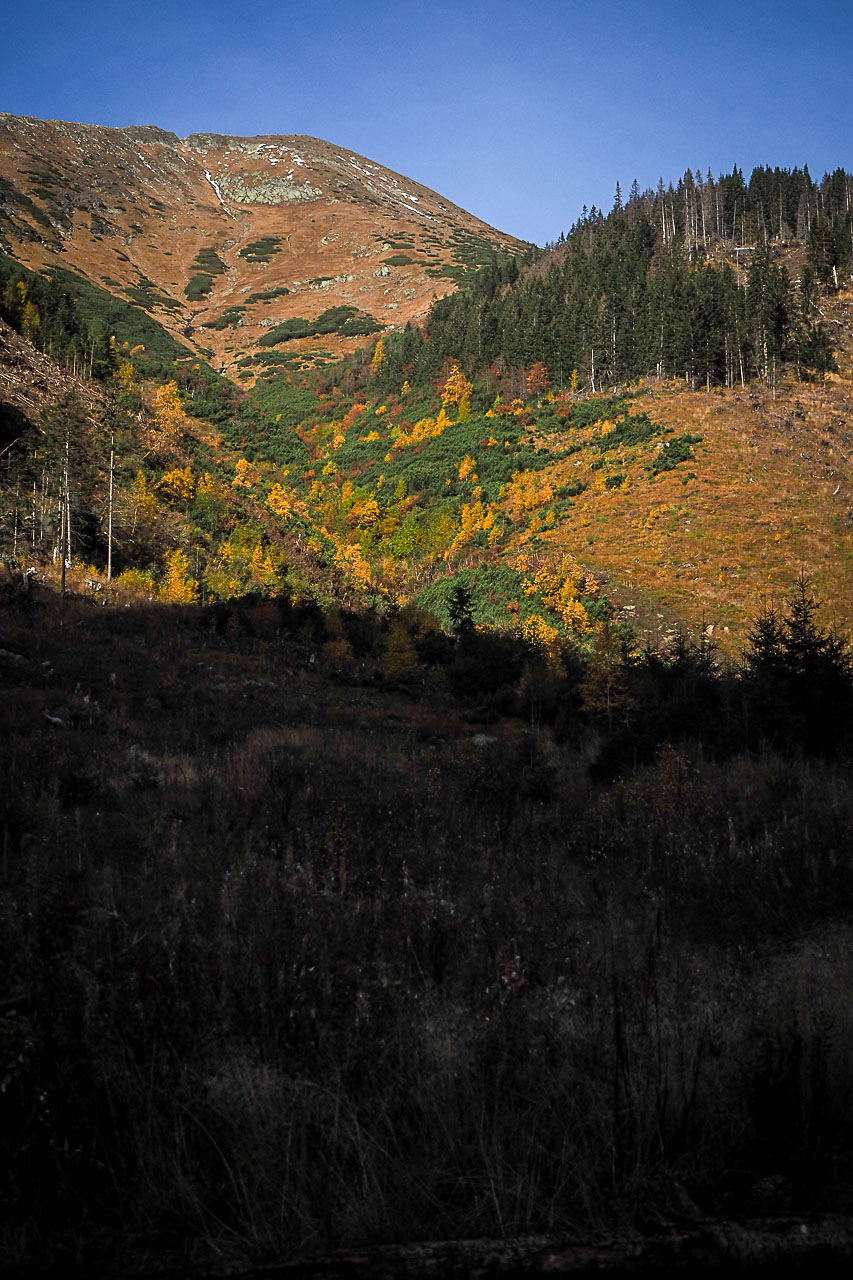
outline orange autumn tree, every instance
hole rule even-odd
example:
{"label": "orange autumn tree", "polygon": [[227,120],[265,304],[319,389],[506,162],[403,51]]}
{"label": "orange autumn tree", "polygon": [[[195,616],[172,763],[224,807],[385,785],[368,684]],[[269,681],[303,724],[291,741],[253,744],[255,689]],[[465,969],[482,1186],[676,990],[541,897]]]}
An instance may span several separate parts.
{"label": "orange autumn tree", "polygon": [[178,394],[177,382],[173,379],[157,389],[152,400],[152,410],[157,430],[155,448],[175,448],[185,427],[186,419]]}
{"label": "orange autumn tree", "polygon": [[548,393],[550,384],[546,365],[541,361],[536,361],[528,369],[525,378],[526,390],[528,397],[536,397],[539,402]]}
{"label": "orange autumn tree", "polygon": [[581,568],[571,554],[567,552],[558,564],[541,566],[532,578],[526,578],[521,585],[528,596],[538,595],[551,610],[560,616],[568,632],[579,637],[590,631],[591,623],[579,596],[597,596],[600,590],[598,582],[592,574]]}
{"label": "orange autumn tree", "polygon": [[179,548],[165,556],[165,570],[164,577],[160,590],[160,598],[168,603],[185,604],[196,604],[199,598],[198,585],[195,580],[189,577],[189,562],[185,553]]}
{"label": "orange autumn tree", "polygon": [[379,338],[374,349],[373,356],[371,362],[371,368],[373,376],[377,377],[381,372],[385,363],[386,355],[384,344],[382,338]]}
{"label": "orange autumn tree", "polygon": [[164,474],[156,487],[171,501],[176,503],[192,501],[196,490],[195,481],[191,470],[189,466],[182,468],[176,468]]}
{"label": "orange autumn tree", "polygon": [[442,405],[445,409],[449,405],[458,405],[458,420],[465,421],[470,417],[470,398],[472,390],[472,384],[465,376],[458,363],[454,362],[441,392]]}

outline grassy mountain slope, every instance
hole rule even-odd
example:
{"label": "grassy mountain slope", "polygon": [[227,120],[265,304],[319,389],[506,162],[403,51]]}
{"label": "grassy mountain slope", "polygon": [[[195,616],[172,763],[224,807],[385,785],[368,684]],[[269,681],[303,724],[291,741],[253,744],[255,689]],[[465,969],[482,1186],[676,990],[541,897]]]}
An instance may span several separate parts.
{"label": "grassy mountain slope", "polygon": [[[2,129],[16,177],[4,186],[5,234],[17,253],[51,265],[54,282],[71,284],[85,329],[117,337],[103,354],[101,428],[75,451],[89,478],[73,498],[72,553],[93,570],[104,569],[108,440],[119,425],[114,536],[118,566],[148,595],[166,589],[166,557],[177,551],[186,559],[186,590],[213,599],[292,586],[387,607],[418,600],[447,623],[450,594],[460,582],[472,595],[473,621],[592,645],[609,603],[654,645],[678,622],[708,628],[723,651],[736,653],[761,602],[785,596],[804,567],[842,629],[853,623],[850,508],[851,294],[844,289],[845,174],[814,184],[802,173],[762,172],[746,187],[739,173],[679,195],[636,194],[627,208],[589,218],[523,271],[511,256],[494,256],[470,219],[435,195],[338,148],[311,139],[198,136],[183,141],[153,130],[113,130],[2,117]],[[353,299],[414,265],[382,261],[400,217],[429,239],[446,270],[488,258],[459,291],[432,307],[424,330],[366,333]],[[54,563],[62,450],[7,457],[5,526],[13,542]],[[368,273],[325,270],[294,296],[281,265],[312,253],[331,258],[344,251]],[[124,300],[80,275],[105,253],[149,282],[124,285]],[[179,247],[199,297],[168,306],[158,280]],[[229,346],[235,382],[218,381],[190,351],[204,332]],[[2,303],[19,328],[49,349],[47,325],[26,318],[26,281],[9,281]],[[221,327],[202,331],[196,322],[220,290],[240,298]],[[735,199],[747,208],[750,233],[765,233],[764,251],[732,241]],[[386,229],[370,251],[355,223],[369,216]],[[762,181],[788,188],[788,204],[762,196]],[[317,219],[345,219],[338,232],[319,235]],[[86,342],[80,331],[72,366],[86,368]],[[36,483],[37,520],[20,497]],[[173,201],[167,210],[157,194],[166,176]],[[454,365],[468,391],[450,393]],[[770,241],[764,209],[780,220]],[[426,296],[415,288],[410,300],[413,315]],[[651,360],[663,373],[636,376]],[[688,376],[666,377],[667,361]]]}
{"label": "grassy mountain slope", "polygon": [[[59,262],[149,312],[177,339],[234,373],[238,359],[269,352],[268,340],[281,323],[291,324],[283,340],[292,355],[323,360],[354,349],[360,336],[424,316],[433,297],[447,293],[463,273],[495,249],[516,252],[524,247],[417,183],[349,151],[317,139],[287,135],[249,139],[199,134],[183,140],[156,128],[119,129],[0,115],[0,246],[27,265],[43,270]],[[328,317],[318,338],[302,335],[323,315]],[[249,379],[253,365],[241,370]]]}
{"label": "grassy mountain slope", "polygon": [[[743,638],[745,627],[764,599],[778,599],[788,593],[802,565],[809,569],[839,626],[848,631],[853,621],[853,437],[849,427],[853,390],[848,375],[826,384],[789,386],[775,396],[763,389],[707,392],[662,388],[638,396],[635,407],[670,428],[673,437],[702,437],[690,446],[691,458],[670,471],[650,475],[660,443],[633,453],[611,451],[604,471],[626,476],[626,489],[588,491],[544,538],[549,547],[566,549],[607,577],[613,597],[636,607],[641,626],[656,636],[655,604],[665,611],[667,625],[675,615],[696,629],[708,623],[724,649]],[[575,474],[592,479],[584,461],[575,461]]]}

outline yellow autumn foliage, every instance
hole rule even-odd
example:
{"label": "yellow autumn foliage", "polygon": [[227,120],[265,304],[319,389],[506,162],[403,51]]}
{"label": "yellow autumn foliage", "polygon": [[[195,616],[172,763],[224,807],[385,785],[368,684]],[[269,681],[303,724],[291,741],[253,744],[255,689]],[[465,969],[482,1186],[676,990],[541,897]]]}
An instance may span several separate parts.
{"label": "yellow autumn foliage", "polygon": [[465,376],[458,364],[455,361],[442,390],[441,397],[443,406],[454,404],[461,407],[463,403],[470,404],[470,397],[472,389],[472,384]]}
{"label": "yellow autumn foliage", "polygon": [[196,486],[191,469],[187,467],[175,469],[164,474],[158,484],[158,488],[171,502],[187,502],[192,500],[196,490]]}
{"label": "yellow autumn foliage", "polygon": [[370,584],[371,577],[369,565],[362,555],[360,547],[354,544],[335,541],[334,563],[343,573],[346,578],[356,589],[365,590]]}
{"label": "yellow autumn foliage", "polygon": [[196,604],[199,598],[198,585],[189,575],[189,563],[186,554],[179,548],[165,556],[165,571],[159,594],[161,599],[168,603],[183,604]]}
{"label": "yellow autumn foliage", "polygon": [[280,484],[275,484],[271,488],[266,500],[266,505],[273,514],[284,520],[290,519],[293,514],[303,508],[303,504],[298,499],[293,491]]}
{"label": "yellow autumn foliage", "polygon": [[152,400],[152,411],[156,424],[166,443],[174,445],[184,429],[186,418],[179,398],[176,380],[171,380],[157,389]]}
{"label": "yellow autumn foliage", "polygon": [[376,344],[371,361],[371,369],[374,376],[378,376],[381,372],[386,360],[386,354],[383,340],[380,337]]}
{"label": "yellow autumn foliage", "polygon": [[131,527],[131,533],[136,534],[137,530],[152,525],[157,518],[160,510],[157,498],[144,473],[138,470],[130,487],[128,495],[128,505],[130,509]]}
{"label": "yellow autumn foliage", "polygon": [[237,488],[241,487],[248,488],[252,488],[252,481],[249,475],[249,462],[244,458],[238,458],[235,467],[235,475],[232,481],[232,488]]}
{"label": "yellow autumn foliage", "polygon": [[578,596],[585,595],[597,595],[600,587],[593,575],[579,566],[573,556],[566,554],[557,566],[541,566],[532,578],[525,579],[522,584],[525,594],[539,596],[548,607],[560,616],[567,629],[577,635],[584,635],[590,628],[590,621]]}
{"label": "yellow autumn foliage", "polygon": [[522,633],[529,642],[542,645],[551,644],[557,637],[558,631],[552,626],[540,615],[533,615],[523,620],[521,627]]}
{"label": "yellow autumn foliage", "polygon": [[522,519],[530,512],[551,502],[553,495],[553,486],[542,472],[520,471],[513,474],[510,484],[506,486],[505,495],[511,518],[517,521]]}

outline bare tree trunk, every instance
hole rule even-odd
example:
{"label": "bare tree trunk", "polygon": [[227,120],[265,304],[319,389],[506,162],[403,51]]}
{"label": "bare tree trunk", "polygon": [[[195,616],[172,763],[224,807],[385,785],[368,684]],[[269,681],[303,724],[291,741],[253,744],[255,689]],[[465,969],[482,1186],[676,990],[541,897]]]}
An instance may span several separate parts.
{"label": "bare tree trunk", "polygon": [[64,597],[66,590],[66,570],[70,562],[71,538],[71,524],[69,478],[69,459],[70,447],[68,430],[66,427],[66,452],[63,493],[62,546],[61,593]]}
{"label": "bare tree trunk", "polygon": [[112,575],[112,539],[113,517],[114,477],[114,436],[111,436],[108,512],[108,545],[107,568],[107,579],[108,585],[111,581]]}
{"label": "bare tree trunk", "polygon": [[66,539],[67,529],[65,505],[66,495],[66,491],[63,486],[60,510],[60,552],[61,574],[61,595],[65,597],[66,591]]}

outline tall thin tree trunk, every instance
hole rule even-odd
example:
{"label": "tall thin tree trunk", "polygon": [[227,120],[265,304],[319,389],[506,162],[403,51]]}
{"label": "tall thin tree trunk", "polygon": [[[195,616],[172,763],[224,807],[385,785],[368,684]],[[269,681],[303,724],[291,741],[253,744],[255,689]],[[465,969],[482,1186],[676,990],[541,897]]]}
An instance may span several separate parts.
{"label": "tall thin tree trunk", "polygon": [[66,593],[66,543],[67,527],[65,506],[67,494],[67,489],[63,486],[62,491],[62,499],[60,507],[60,552],[61,574],[61,595],[64,597]]}
{"label": "tall thin tree trunk", "polygon": [[71,547],[71,523],[69,477],[69,463],[70,447],[68,429],[66,427],[66,453],[64,477],[64,515],[62,539],[63,543],[61,589],[63,595],[65,594],[66,580],[66,569],[70,563]]}
{"label": "tall thin tree trunk", "polygon": [[110,471],[109,478],[108,521],[108,546],[107,569],[107,579],[108,585],[111,581],[112,575],[112,539],[113,517],[114,475],[114,436],[111,435]]}

